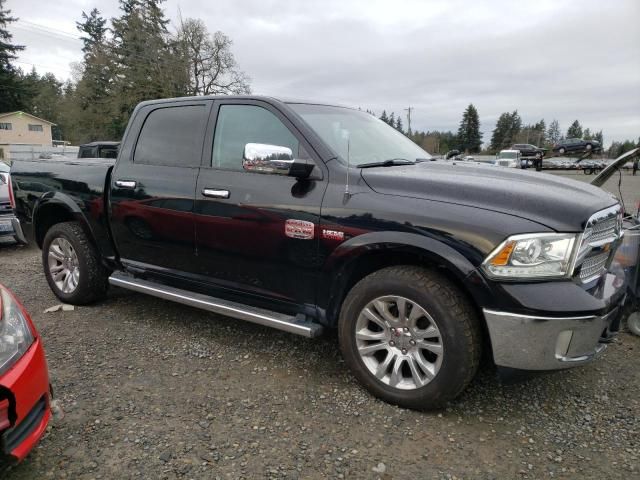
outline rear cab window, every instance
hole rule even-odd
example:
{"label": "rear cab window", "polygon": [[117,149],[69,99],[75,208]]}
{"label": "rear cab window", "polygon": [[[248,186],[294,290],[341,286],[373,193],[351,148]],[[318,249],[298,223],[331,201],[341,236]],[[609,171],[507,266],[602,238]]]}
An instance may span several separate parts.
{"label": "rear cab window", "polygon": [[149,113],[140,132],[133,157],[133,163],[185,167],[199,167],[201,162],[202,144],[208,113],[208,105],[179,105],[156,108]]}

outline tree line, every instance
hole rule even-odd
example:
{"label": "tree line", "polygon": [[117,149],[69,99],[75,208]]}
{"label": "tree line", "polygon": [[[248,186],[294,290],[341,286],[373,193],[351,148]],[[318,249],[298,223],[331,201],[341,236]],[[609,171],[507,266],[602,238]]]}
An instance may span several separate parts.
{"label": "tree line", "polygon": [[[396,117],[393,112],[388,116],[385,109],[378,118],[402,132],[427,151],[434,154],[443,154],[451,150],[459,150],[466,153],[475,153],[494,154],[515,144],[531,144],[543,148],[552,149],[554,145],[562,140],[570,138],[579,138],[598,141],[604,148],[604,138],[602,130],[594,131],[581,125],[580,120],[575,120],[563,134],[558,120],[553,119],[547,128],[544,118],[533,124],[524,124],[518,111],[504,112],[499,116],[489,142],[483,147],[483,133],[480,129],[478,109],[471,103],[464,111],[457,132],[447,131],[404,131],[400,117]],[[611,158],[615,158],[623,153],[640,145],[640,137],[636,143],[632,140],[626,140],[622,142],[612,142],[611,146],[605,152]]]}
{"label": "tree line", "polygon": [[22,110],[58,124],[53,131],[54,139],[67,140],[75,144],[95,140],[120,140],[135,105],[144,100],[177,96],[250,93],[250,79],[238,66],[231,49],[233,41],[220,30],[212,34],[201,20],[188,18],[181,20],[174,33],[169,31],[169,22],[161,6],[162,0],[120,0],[120,15],[108,20],[95,8],[88,13],[83,11],[76,25],[82,42],[83,61],[73,67],[73,81],[59,82],[51,72],[40,75],[34,69],[27,74],[12,64],[25,46],[14,45],[6,26],[17,20],[4,6],[5,0],[0,0],[0,112]]}

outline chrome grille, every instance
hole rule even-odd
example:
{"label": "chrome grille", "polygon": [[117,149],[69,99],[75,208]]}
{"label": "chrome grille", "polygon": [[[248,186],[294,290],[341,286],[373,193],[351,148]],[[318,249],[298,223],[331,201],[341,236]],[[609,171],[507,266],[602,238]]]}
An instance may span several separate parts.
{"label": "chrome grille", "polygon": [[603,272],[610,255],[610,252],[605,252],[586,257],[580,268],[579,276],[583,283],[585,283],[598,276]]}
{"label": "chrome grille", "polygon": [[596,279],[604,273],[608,262],[615,250],[609,247],[620,238],[622,229],[621,207],[617,205],[601,211],[591,216],[587,222],[576,258],[574,270],[578,275],[582,283],[587,283]]}

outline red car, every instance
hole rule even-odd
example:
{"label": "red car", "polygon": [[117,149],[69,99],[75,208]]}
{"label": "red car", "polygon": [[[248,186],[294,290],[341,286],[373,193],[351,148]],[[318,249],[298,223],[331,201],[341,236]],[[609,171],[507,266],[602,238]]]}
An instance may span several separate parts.
{"label": "red car", "polygon": [[24,308],[10,291],[0,284],[0,463],[12,463],[22,461],[41,438],[45,431],[51,417],[50,402],[50,386],[47,365],[41,339],[38,334],[30,317]]}

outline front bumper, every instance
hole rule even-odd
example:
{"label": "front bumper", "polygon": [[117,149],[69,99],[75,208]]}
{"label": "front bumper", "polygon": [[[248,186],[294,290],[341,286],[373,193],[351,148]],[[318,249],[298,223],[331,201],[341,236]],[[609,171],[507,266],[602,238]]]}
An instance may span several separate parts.
{"label": "front bumper", "polygon": [[551,370],[567,368],[584,364],[594,359],[606,348],[606,344],[600,341],[612,338],[612,330],[617,330],[617,324],[620,308],[616,307],[604,315],[599,316],[593,315],[569,317],[551,317],[526,315],[483,309],[491,341],[495,365],[522,370]]}
{"label": "front bumper", "polygon": [[0,217],[1,220],[10,220],[12,227],[12,231],[0,232],[0,236],[13,236],[18,243],[25,244],[27,243],[27,241],[23,231],[21,224],[18,218],[13,215],[9,217],[4,216]]}

